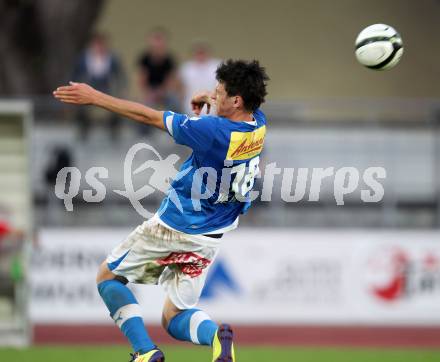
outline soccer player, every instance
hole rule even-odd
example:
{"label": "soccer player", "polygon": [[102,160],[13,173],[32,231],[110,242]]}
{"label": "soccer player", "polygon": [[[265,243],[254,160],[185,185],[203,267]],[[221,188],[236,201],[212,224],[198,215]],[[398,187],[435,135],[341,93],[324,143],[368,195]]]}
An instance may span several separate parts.
{"label": "soccer player", "polygon": [[[161,284],[168,295],[163,310],[162,323],[167,332],[176,339],[213,347],[213,361],[224,362],[234,362],[233,332],[228,324],[217,325],[206,313],[196,308],[206,277],[208,268],[217,255],[221,235],[237,227],[239,216],[249,208],[251,199],[250,194],[258,170],[259,156],[263,147],[266,128],[266,117],[259,109],[266,95],[267,74],[257,61],[229,60],[219,65],[216,72],[217,84],[214,94],[206,92],[194,96],[191,102],[196,117],[165,111],[159,111],[140,104],[116,98],[98,91],[87,85],[73,82],[54,91],[54,97],[66,103],[94,105],[146,124],[165,130],[177,143],[190,147],[193,152],[184,163],[154,217],[139,226],[118,246],[110,254],[100,267],[97,277],[98,290],[114,321],[131,343],[134,351],[132,362],[157,362],[165,360],[164,355],[149,337],[141,316],[141,308],[126,283]],[[216,115],[199,116],[205,104],[208,112],[215,107]]]}

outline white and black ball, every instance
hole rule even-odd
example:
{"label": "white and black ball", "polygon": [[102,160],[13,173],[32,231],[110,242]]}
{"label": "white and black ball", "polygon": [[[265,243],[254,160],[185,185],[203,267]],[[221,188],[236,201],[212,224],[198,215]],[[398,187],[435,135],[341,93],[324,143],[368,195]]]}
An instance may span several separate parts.
{"label": "white and black ball", "polygon": [[360,32],[355,41],[355,54],[358,61],[363,65],[368,68],[376,70],[383,70],[392,68],[399,62],[403,52],[403,43],[400,34],[391,26],[384,24],[375,24],[367,27]]}

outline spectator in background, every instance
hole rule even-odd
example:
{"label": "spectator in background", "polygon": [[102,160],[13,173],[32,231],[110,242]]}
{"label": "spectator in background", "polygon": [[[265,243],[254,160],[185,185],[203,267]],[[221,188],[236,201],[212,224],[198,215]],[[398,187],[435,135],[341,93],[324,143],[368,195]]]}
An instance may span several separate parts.
{"label": "spectator in background", "polygon": [[[121,96],[126,85],[126,77],[119,59],[109,47],[107,35],[100,33],[96,33],[92,37],[88,46],[79,58],[74,68],[73,75],[73,80],[77,82],[82,82],[90,84],[95,88],[106,93],[109,92]],[[90,124],[93,118],[96,118],[96,114],[92,114],[89,108],[85,107],[80,107],[78,111],[78,118],[80,126],[80,133],[83,140],[87,139],[90,129]],[[105,121],[109,122],[110,128],[110,133],[113,140],[117,138],[120,120],[119,117],[111,113],[105,112]]]}
{"label": "spectator in background", "polygon": [[45,170],[45,180],[48,192],[52,194],[55,186],[58,173],[61,169],[67,167],[71,167],[73,163],[72,160],[72,156],[70,151],[67,147],[61,146],[57,146],[52,150],[50,158],[46,169]]}
{"label": "spectator in background", "polygon": [[206,43],[202,42],[193,43],[192,50],[192,59],[182,64],[182,65],[179,71],[179,77],[182,89],[182,105],[184,113],[188,114],[192,114],[191,99],[194,94],[204,91],[211,90],[216,88],[216,70],[221,61],[212,57],[210,46]]}
{"label": "spectator in background", "polygon": [[4,236],[9,234],[11,230],[9,225],[4,219],[3,221],[0,217],[0,243]]}
{"label": "spectator in background", "polygon": [[5,206],[1,204],[0,205],[0,249],[1,251],[2,241],[7,238],[14,240],[19,240],[23,238],[23,231],[15,228],[11,225],[10,220],[10,209]]}
{"label": "spectator in background", "polygon": [[[58,225],[65,211],[61,200],[56,197],[55,192],[55,188],[58,172],[63,168],[73,166],[73,158],[71,150],[65,146],[57,146],[51,150],[47,165],[44,171],[44,175],[46,190],[46,195],[47,207],[45,215],[45,223],[48,225]],[[71,178],[71,174],[69,174],[66,179],[66,185],[70,185],[72,181]]]}
{"label": "spectator in background", "polygon": [[163,28],[155,28],[148,37],[148,43],[146,51],[140,57],[138,62],[139,72],[139,85],[141,90],[143,101],[147,106],[158,107],[168,109],[175,109],[178,104],[176,76],[175,77],[176,64],[173,56],[168,48],[168,34]]}
{"label": "spectator in background", "polygon": [[23,245],[23,239],[24,235],[23,231],[12,227],[8,220],[10,215],[8,209],[2,205],[0,205],[0,297],[6,297],[13,301],[16,299],[16,285],[23,280],[23,269],[20,256],[20,251]]}
{"label": "spectator in background", "polygon": [[9,224],[2,215],[1,208],[0,209],[0,297],[6,296],[9,298],[13,298],[14,292],[14,286],[9,274],[10,246],[4,245],[4,239],[11,233],[11,228]]}

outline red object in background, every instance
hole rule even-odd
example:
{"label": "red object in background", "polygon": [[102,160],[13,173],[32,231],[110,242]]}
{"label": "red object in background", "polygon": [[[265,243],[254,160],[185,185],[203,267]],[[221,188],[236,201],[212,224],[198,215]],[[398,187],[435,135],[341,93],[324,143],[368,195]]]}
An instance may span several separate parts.
{"label": "red object in background", "polygon": [[0,237],[2,237],[10,233],[11,231],[11,229],[7,222],[3,221],[0,220]]}
{"label": "red object in background", "polygon": [[388,302],[392,302],[401,298],[405,290],[408,280],[407,282],[408,277],[407,272],[410,262],[408,257],[404,251],[400,250],[393,250],[390,260],[391,271],[392,275],[391,274],[390,282],[386,285],[372,288],[373,293],[379,298],[383,300]]}

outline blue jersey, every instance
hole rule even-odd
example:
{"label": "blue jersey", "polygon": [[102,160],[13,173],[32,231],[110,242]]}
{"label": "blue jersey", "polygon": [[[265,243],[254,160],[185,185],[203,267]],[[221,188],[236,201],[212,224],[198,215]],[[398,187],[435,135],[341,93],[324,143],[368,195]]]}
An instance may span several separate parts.
{"label": "blue jersey", "polygon": [[223,117],[213,116],[192,117],[167,111],[163,118],[165,128],[178,144],[186,145],[192,149],[192,154],[182,165],[158,211],[160,219],[166,224],[179,231],[190,234],[205,234],[227,229],[237,221],[239,215],[245,212],[250,205],[252,197],[251,191],[255,178],[259,171],[259,156],[263,148],[266,129],[266,121],[264,113],[258,110],[253,114],[254,122],[236,122]]}

